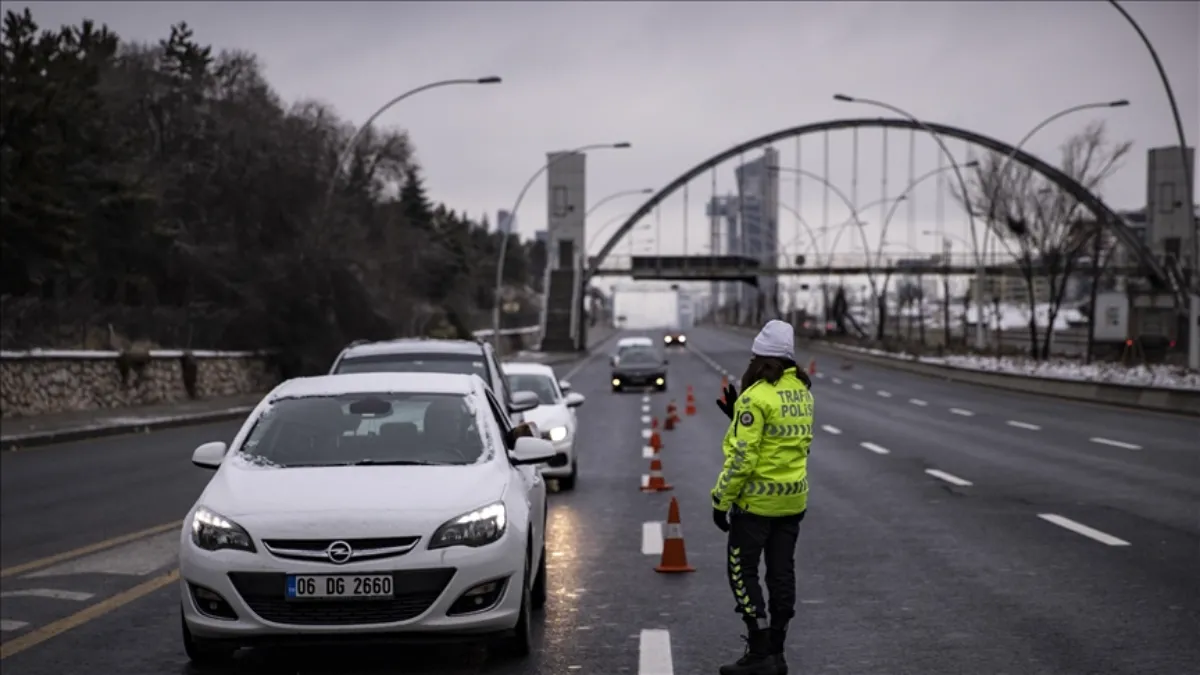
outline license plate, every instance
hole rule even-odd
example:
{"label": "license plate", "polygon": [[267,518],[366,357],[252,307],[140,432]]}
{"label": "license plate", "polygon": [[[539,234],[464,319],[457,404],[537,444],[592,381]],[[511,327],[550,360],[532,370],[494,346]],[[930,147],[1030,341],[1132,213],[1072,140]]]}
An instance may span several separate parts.
{"label": "license plate", "polygon": [[287,576],[286,598],[292,600],[337,598],[342,599],[373,599],[390,598],[394,597],[393,578],[390,574],[380,575],[291,575]]}

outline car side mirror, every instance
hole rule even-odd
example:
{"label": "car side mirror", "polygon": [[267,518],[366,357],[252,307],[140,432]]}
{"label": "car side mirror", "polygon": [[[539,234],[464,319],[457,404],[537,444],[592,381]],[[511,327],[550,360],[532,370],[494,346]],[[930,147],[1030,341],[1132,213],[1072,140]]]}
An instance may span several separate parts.
{"label": "car side mirror", "polygon": [[547,463],[554,459],[557,454],[552,443],[545,439],[530,437],[519,437],[516,441],[510,455],[514,464],[519,465],[533,465]]}
{"label": "car side mirror", "polygon": [[571,383],[565,379],[563,380],[559,380],[558,384],[560,389],[565,393],[569,392],[571,389]]}
{"label": "car side mirror", "polygon": [[512,399],[509,403],[508,407],[510,413],[522,413],[539,407],[539,400],[536,393],[527,391],[518,391],[513,393]]}
{"label": "car side mirror", "polygon": [[585,402],[586,398],[581,394],[575,392],[571,392],[566,396],[565,401],[566,405],[571,408],[575,408],[580,406]]}
{"label": "car side mirror", "polygon": [[192,457],[192,463],[196,466],[202,468],[215,470],[220,466],[227,452],[227,443],[219,441],[204,443],[194,450]]}

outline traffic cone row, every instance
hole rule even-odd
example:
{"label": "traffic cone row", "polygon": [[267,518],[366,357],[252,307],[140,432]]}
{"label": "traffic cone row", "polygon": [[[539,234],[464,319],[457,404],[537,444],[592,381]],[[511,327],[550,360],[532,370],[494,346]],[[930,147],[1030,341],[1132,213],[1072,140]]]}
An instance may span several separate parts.
{"label": "traffic cone row", "polygon": [[[659,573],[686,573],[696,571],[688,562],[682,531],[679,506],[676,498],[672,497],[669,508],[667,521],[663,525],[663,548],[659,563],[654,569]],[[663,444],[662,438],[659,432],[659,421],[657,416],[651,418],[651,432],[647,443],[651,449],[649,473],[640,489],[645,493],[659,493],[673,490],[673,486],[667,482],[663,470],[663,464],[660,454]],[[673,399],[667,406],[663,426],[663,431],[672,431],[680,421],[676,404]],[[692,385],[687,386],[686,415],[695,415],[695,401]],[[722,382],[722,391],[725,387],[727,380]]]}

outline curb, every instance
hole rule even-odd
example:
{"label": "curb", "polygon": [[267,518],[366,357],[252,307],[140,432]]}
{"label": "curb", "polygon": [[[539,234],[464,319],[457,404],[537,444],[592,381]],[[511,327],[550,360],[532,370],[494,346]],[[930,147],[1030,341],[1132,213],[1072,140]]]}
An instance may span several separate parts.
{"label": "curb", "polygon": [[4,437],[0,437],[0,451],[12,451],[41,446],[97,438],[147,432],[158,430],[240,419],[249,414],[256,406],[243,406],[223,410],[175,416],[159,419],[151,419],[134,423],[90,426],[56,431],[35,432]]}
{"label": "curb", "polygon": [[829,345],[814,342],[810,345],[811,350],[848,359],[862,361],[876,366],[908,372],[917,375],[999,389],[1087,403],[1192,417],[1200,416],[1200,391],[1142,387],[1130,385],[1032,377],[923,363],[919,361],[867,354],[842,349]]}

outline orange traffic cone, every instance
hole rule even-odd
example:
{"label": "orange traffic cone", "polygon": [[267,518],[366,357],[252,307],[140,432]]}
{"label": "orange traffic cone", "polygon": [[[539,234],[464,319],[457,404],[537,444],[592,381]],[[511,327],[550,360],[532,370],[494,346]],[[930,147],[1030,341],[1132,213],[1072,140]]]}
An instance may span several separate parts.
{"label": "orange traffic cone", "polygon": [[651,428],[652,429],[657,429],[658,427],[658,418],[656,417],[652,417]]}
{"label": "orange traffic cone", "polygon": [[688,564],[684,540],[682,533],[679,511],[677,500],[673,497],[670,504],[668,519],[664,527],[664,534],[663,551],[659,565],[655,567],[655,572],[666,573],[679,573],[692,572],[696,570]]}
{"label": "orange traffic cone", "polygon": [[686,405],[685,412],[686,416],[694,416],[696,413],[695,399],[691,393],[689,393]]}
{"label": "orange traffic cone", "polygon": [[652,430],[651,436],[649,440],[649,444],[655,451],[656,454],[662,449],[663,445],[661,438],[657,430]]}
{"label": "orange traffic cone", "polygon": [[815,358],[809,360],[810,362],[808,368],[808,374],[812,375],[816,373],[816,362]]}
{"label": "orange traffic cone", "polygon": [[651,459],[650,466],[650,471],[648,481],[641,489],[644,492],[659,492],[672,490],[673,486],[667,484],[663,476],[661,460],[656,457]]}

